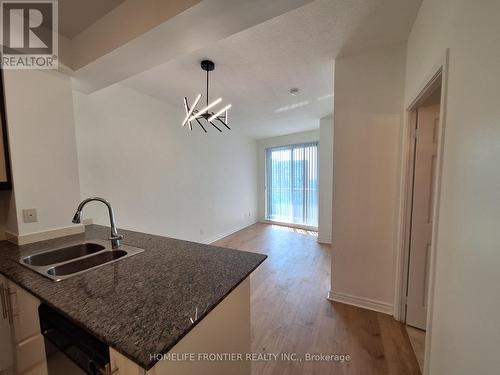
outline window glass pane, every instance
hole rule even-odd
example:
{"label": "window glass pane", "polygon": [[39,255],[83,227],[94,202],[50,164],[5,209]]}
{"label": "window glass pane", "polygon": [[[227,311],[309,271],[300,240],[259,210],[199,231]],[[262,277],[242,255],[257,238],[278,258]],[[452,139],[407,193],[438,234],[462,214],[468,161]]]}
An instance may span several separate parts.
{"label": "window glass pane", "polygon": [[291,196],[291,191],[290,187],[291,181],[291,150],[287,149],[280,149],[271,152],[271,164],[272,172],[270,177],[271,179],[271,184],[270,218],[274,220],[284,220],[292,215]]}
{"label": "window glass pane", "polygon": [[294,148],[293,151],[294,160],[293,167],[294,174],[293,187],[293,218],[292,222],[303,224],[304,202],[304,190],[303,190],[305,181],[304,180],[304,148]]}
{"label": "window glass pane", "polygon": [[318,226],[318,146],[316,142],[312,144],[296,145],[273,148],[266,150],[267,190],[267,219],[276,221],[314,226]]}

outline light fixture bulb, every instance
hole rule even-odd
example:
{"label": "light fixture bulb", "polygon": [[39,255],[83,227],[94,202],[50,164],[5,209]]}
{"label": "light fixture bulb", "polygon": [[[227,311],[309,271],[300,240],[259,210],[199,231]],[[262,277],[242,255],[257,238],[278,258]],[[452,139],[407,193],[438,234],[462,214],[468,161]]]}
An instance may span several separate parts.
{"label": "light fixture bulb", "polygon": [[224,112],[228,112],[227,111],[231,106],[231,104],[229,104],[219,111],[211,116],[208,120],[209,122],[215,119]]}
{"label": "light fixture bulb", "polygon": [[218,98],[203,109],[198,112],[190,117],[187,121],[191,121],[199,117],[204,113],[208,111],[208,110],[216,105],[222,101],[222,98]]}
{"label": "light fixture bulb", "polygon": [[188,121],[192,121],[188,119],[192,114],[195,109],[196,106],[201,98],[201,94],[198,94],[193,104],[189,110],[188,111],[187,100],[186,96],[184,99],[184,103],[187,114],[182,124],[182,126],[185,126]]}

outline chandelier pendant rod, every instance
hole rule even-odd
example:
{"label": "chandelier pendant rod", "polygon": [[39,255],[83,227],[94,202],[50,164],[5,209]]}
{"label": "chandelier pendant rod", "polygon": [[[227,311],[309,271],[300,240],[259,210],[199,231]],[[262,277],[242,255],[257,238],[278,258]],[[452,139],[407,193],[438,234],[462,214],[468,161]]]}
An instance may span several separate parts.
{"label": "chandelier pendant rod", "polygon": [[209,98],[208,94],[209,90],[209,70],[207,70],[206,79],[206,103],[208,107],[209,104]]}

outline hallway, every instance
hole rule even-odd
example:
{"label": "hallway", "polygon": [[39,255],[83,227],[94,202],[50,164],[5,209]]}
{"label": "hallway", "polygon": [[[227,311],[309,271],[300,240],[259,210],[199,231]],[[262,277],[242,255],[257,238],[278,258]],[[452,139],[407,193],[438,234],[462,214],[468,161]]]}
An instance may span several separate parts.
{"label": "hallway", "polygon": [[[403,325],[387,315],[329,301],[326,296],[330,286],[330,246],[317,243],[316,232],[258,223],[217,241],[213,245],[268,254],[268,258],[252,275],[251,283],[252,351],[256,353],[297,353],[297,361],[265,361],[252,363],[252,373],[256,375],[283,374],[332,374],[387,375],[420,374],[419,367]],[[349,355],[351,360],[342,362],[305,360],[305,353]]]}

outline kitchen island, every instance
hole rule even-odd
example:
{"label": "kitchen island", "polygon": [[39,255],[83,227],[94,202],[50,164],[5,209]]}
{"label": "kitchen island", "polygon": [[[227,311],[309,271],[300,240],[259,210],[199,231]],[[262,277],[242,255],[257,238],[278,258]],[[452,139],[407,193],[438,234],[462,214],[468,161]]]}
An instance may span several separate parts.
{"label": "kitchen island", "polygon": [[[109,228],[96,225],[86,226],[85,233],[20,246],[4,241],[0,241],[0,274],[42,303],[46,304],[105,344],[110,348],[111,368],[119,374],[139,374],[226,373],[250,374],[250,365],[248,361],[241,361],[235,356],[225,361],[214,360],[213,353],[245,353],[250,351],[250,292],[249,275],[266,259],[265,255],[222,248],[137,232],[122,230],[124,244],[144,249],[142,253],[75,276],[60,282],[55,282],[36,273],[21,265],[18,260],[25,254],[44,251],[75,242],[109,237]],[[21,310],[14,318],[23,319]]]}

